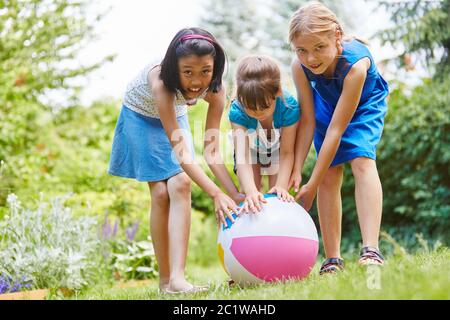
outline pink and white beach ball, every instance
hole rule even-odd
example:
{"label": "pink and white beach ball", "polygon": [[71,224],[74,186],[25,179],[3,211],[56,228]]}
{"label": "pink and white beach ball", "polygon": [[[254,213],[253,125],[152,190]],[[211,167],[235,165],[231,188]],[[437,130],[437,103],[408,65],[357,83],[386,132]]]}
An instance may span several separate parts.
{"label": "pink and white beach ball", "polygon": [[222,265],[231,278],[240,285],[255,284],[267,282],[301,279],[308,276],[316,261],[318,250],[318,236],[316,227],[310,215],[297,203],[284,202],[280,200],[274,194],[265,194],[267,204],[263,204],[261,212],[254,214],[242,214],[235,218],[234,225],[228,220],[228,226],[221,225],[218,236],[218,251]]}

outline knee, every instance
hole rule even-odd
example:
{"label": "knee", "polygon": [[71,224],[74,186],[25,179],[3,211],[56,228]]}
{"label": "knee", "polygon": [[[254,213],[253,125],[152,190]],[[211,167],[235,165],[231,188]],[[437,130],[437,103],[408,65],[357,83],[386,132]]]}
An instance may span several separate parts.
{"label": "knee", "polygon": [[191,188],[191,181],[189,177],[185,173],[181,173],[169,179],[168,184],[168,190],[171,195],[186,195],[190,194]]}
{"label": "knee", "polygon": [[372,170],[376,169],[375,161],[373,159],[361,157],[353,160],[352,159],[351,166],[353,174],[355,177],[367,174],[367,173],[372,172]]}
{"label": "knee", "polygon": [[333,190],[337,188],[340,188],[342,179],[343,169],[342,167],[335,167],[329,169],[323,178],[319,188],[323,190]]}
{"label": "knee", "polygon": [[151,188],[151,194],[152,202],[156,204],[164,206],[165,205],[169,203],[169,198],[168,189],[166,183],[158,183]]}

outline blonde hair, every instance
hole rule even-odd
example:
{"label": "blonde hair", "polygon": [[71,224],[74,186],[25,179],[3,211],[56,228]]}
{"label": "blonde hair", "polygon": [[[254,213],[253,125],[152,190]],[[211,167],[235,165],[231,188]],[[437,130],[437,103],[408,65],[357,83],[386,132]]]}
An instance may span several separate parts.
{"label": "blonde hair", "polygon": [[369,44],[367,40],[352,36],[350,37],[345,34],[342,24],[334,13],[327,7],[323,4],[317,1],[311,1],[299,8],[291,17],[289,28],[289,43],[292,43],[295,38],[299,35],[305,35],[317,33],[327,33],[328,36],[335,35],[337,31],[339,31],[343,40],[347,40],[355,39],[367,45]]}
{"label": "blonde hair", "polygon": [[291,44],[298,35],[302,35],[325,32],[331,34],[335,34],[335,32],[339,30],[344,37],[344,31],[342,26],[335,14],[331,10],[321,3],[316,1],[312,1],[299,8],[291,17],[289,31],[289,41]]}
{"label": "blonde hair", "polygon": [[271,104],[269,102],[270,99],[275,99],[281,87],[281,79],[280,70],[275,60],[269,57],[261,55],[250,55],[241,59],[237,67],[236,78],[236,97],[239,103],[245,108],[253,110],[264,109],[269,108]]}

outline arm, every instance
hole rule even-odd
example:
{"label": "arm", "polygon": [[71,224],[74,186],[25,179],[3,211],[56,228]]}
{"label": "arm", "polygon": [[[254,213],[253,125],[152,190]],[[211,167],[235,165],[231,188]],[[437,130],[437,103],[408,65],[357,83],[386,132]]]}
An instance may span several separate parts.
{"label": "arm", "polygon": [[169,93],[162,83],[162,80],[155,83],[152,89],[156,102],[160,119],[171,144],[173,146],[177,159],[181,166],[188,176],[204,190],[208,195],[214,199],[217,217],[226,225],[224,214],[234,221],[229,210],[235,210],[235,204],[233,200],[224,194],[215,184],[203,171],[199,165],[192,160],[192,156],[183,135],[178,135],[176,131],[180,129],[177,121],[175,111],[173,106],[174,102],[174,98],[173,94]]}
{"label": "arm", "polygon": [[253,171],[249,151],[249,145],[248,138],[246,133],[247,129],[239,124],[231,123],[232,128],[233,132],[233,140],[235,148],[235,152],[237,173],[242,190],[245,194],[249,194],[253,193],[258,192],[256,185],[255,186]]}
{"label": "arm", "polygon": [[217,93],[209,92],[204,99],[209,103],[205,129],[204,152],[204,156],[207,163],[213,173],[218,179],[227,192],[237,204],[244,199],[237,189],[225,165],[220,153],[220,124],[225,102],[225,90],[222,85],[222,89]]}
{"label": "arm", "polygon": [[315,166],[310,179],[306,185],[305,184],[297,196],[297,198],[303,198],[304,206],[308,211],[311,208],[317,189],[330,165],[338,149],[342,136],[349,124],[359,103],[370,62],[367,57],[355,63],[345,78],[342,92],[333,115],[329,126]]}
{"label": "arm", "polygon": [[277,176],[276,185],[281,187],[287,189],[294,162],[295,154],[294,156],[295,139],[297,131],[297,123],[290,126],[282,128],[282,136],[280,148],[280,166],[279,171]]}
{"label": "arm", "polygon": [[297,192],[301,181],[301,173],[303,169],[304,163],[310,149],[315,129],[315,120],[313,95],[311,86],[302,68],[298,59],[295,59],[291,66],[294,82],[296,87],[298,100],[301,108],[301,115],[296,136],[295,153],[295,159],[292,173],[293,177],[289,187],[293,185],[296,192]]}
{"label": "arm", "polygon": [[255,185],[249,145],[247,130],[244,126],[231,122],[233,133],[233,140],[235,148],[236,163],[237,173],[241,187],[245,195],[245,203],[242,210],[245,212],[251,211],[256,212],[261,210],[260,202],[266,203],[263,195],[259,191]]}
{"label": "arm", "polygon": [[293,197],[289,195],[288,191],[288,186],[291,175],[294,162],[295,154],[294,156],[295,139],[297,131],[297,123],[290,126],[284,127],[283,126],[281,134],[282,134],[280,149],[280,158],[279,169],[275,185],[268,193],[277,193],[278,198],[290,201],[294,201]]}

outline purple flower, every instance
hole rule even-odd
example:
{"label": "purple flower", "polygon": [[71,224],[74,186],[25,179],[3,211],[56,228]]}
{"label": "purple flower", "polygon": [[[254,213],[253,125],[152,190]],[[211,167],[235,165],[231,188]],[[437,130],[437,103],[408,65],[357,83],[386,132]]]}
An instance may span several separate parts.
{"label": "purple flower", "polygon": [[2,273],[0,276],[0,294],[8,292],[10,287],[10,281],[9,277],[5,276]]}
{"label": "purple flower", "polygon": [[16,292],[21,291],[24,289],[30,289],[32,285],[30,282],[30,280],[23,276],[21,280],[18,279],[14,281],[11,277],[1,274],[0,277],[0,294],[9,292],[13,293]]}
{"label": "purple flower", "polygon": [[105,240],[109,239],[111,234],[111,226],[110,226],[108,217],[105,217],[105,221],[103,225],[102,226],[102,238]]}
{"label": "purple flower", "polygon": [[126,237],[129,242],[131,242],[133,241],[137,231],[139,225],[139,221],[137,221],[130,226],[126,228]]}
{"label": "purple flower", "polygon": [[119,225],[119,220],[115,220],[117,221],[112,225],[109,220],[106,214],[105,219],[105,221],[102,226],[102,233],[101,235],[103,240],[108,240],[112,239],[116,237]]}
{"label": "purple flower", "polygon": [[115,238],[118,230],[119,220],[117,219],[114,225],[112,232],[112,237]]}

